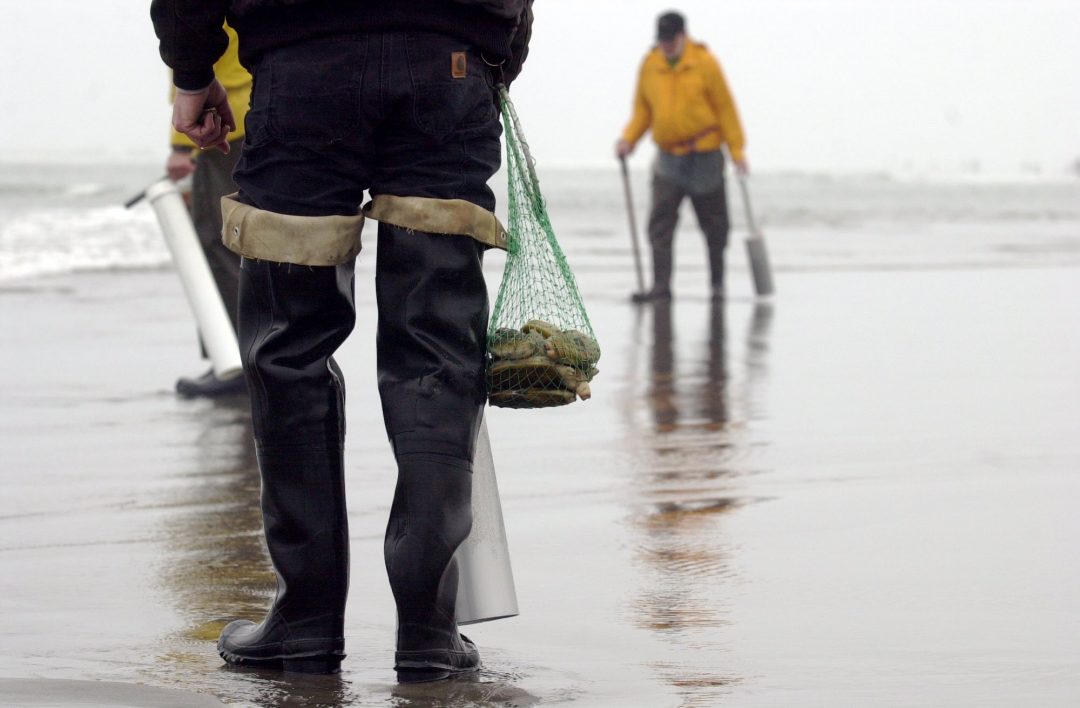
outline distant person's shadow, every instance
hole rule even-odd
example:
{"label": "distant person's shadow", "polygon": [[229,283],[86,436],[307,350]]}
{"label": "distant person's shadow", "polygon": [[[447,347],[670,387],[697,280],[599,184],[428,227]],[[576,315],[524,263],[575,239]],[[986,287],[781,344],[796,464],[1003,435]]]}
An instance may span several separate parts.
{"label": "distant person's shadow", "polygon": [[[651,406],[651,431],[631,430],[635,455],[631,503],[639,576],[631,599],[634,623],[681,648],[691,639],[703,656],[722,653],[719,630],[729,622],[724,613],[724,589],[734,572],[724,540],[723,517],[746,501],[739,495],[739,477],[751,471],[752,447],[748,432],[758,388],[767,375],[768,338],[772,314],[771,305],[757,304],[751,314],[746,341],[746,354],[733,364],[729,356],[728,313],[724,302],[713,302],[705,309],[705,327],[688,327],[687,316],[701,316],[701,308],[667,302],[652,305],[649,378],[643,395]],[[694,705],[721,703],[724,687],[741,679],[724,672],[719,660],[715,669],[694,669],[658,661],[651,667],[661,678],[679,688]],[[689,336],[680,336],[680,330],[690,330]]]}
{"label": "distant person's shadow", "polygon": [[675,387],[674,335],[672,324],[672,303],[668,301],[655,303],[652,308],[652,332],[650,374],[651,387],[649,393],[655,426],[658,432],[665,432],[673,429],[679,418]]}
{"label": "distant person's shadow", "polygon": [[[652,307],[652,330],[649,397],[656,431],[662,433],[671,432],[685,425],[719,431],[731,420],[731,403],[729,393],[730,373],[728,363],[726,309],[722,302],[713,302],[708,309],[708,321],[705,330],[704,357],[698,360],[684,373],[679,373],[676,350],[679,340],[673,324],[673,302],[656,302]],[[747,339],[746,370],[743,379],[736,382],[744,392],[758,384],[767,373],[768,336],[772,318],[772,304],[756,303],[752,312]]]}

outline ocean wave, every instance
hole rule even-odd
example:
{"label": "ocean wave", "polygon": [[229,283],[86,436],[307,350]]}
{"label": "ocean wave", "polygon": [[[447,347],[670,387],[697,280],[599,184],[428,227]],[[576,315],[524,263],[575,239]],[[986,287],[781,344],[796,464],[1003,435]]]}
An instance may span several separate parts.
{"label": "ocean wave", "polygon": [[[754,174],[750,181],[756,220],[769,239],[775,266],[781,270],[882,268],[895,265],[937,267],[959,264],[1046,266],[1080,263],[1080,183],[950,184],[902,181],[881,173],[843,176],[805,173]],[[0,169],[0,282],[88,270],[142,269],[170,264],[170,257],[152,210],[145,202],[128,211],[120,206],[156,168],[135,169],[109,165],[98,167]],[[542,170],[540,176],[554,230],[576,270],[588,274],[632,272],[627,209],[621,177],[616,170]],[[702,267],[701,238],[690,203],[684,205],[676,247],[680,270]],[[651,176],[642,170],[631,174],[639,243],[646,245]],[[746,220],[735,179],[727,181],[733,243],[746,232]],[[500,172],[492,181],[501,218],[507,218],[506,175]],[[373,258],[374,227],[367,227],[363,261]],[[739,268],[741,249],[731,248],[732,266]]]}
{"label": "ocean wave", "polygon": [[170,257],[152,212],[148,209],[127,210],[118,206],[88,209],[70,209],[56,208],[26,212],[4,222],[0,228],[0,282],[79,271],[155,267],[169,263]]}

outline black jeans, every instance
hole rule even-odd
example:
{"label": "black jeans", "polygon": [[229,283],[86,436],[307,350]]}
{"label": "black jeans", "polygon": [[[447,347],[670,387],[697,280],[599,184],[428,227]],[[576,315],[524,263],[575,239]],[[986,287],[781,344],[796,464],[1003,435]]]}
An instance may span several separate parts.
{"label": "black jeans", "polygon": [[[490,68],[462,42],[431,33],[393,33],[342,37],[284,48],[267,54],[255,69],[251,111],[247,114],[245,151],[235,176],[244,200],[260,209],[301,216],[355,215],[365,189],[373,196],[380,194],[466,200],[492,211],[495,199],[487,183],[500,164],[500,126]],[[465,76],[455,79],[452,64],[454,52],[466,53]]]}
{"label": "black jeans", "polygon": [[[465,200],[492,211],[495,197],[486,183],[500,166],[501,131],[491,71],[477,52],[457,40],[431,33],[387,33],[337,37],[278,49],[266,55],[255,68],[251,110],[247,116],[244,152],[235,174],[241,200],[265,211],[302,216],[355,215],[364,193]],[[426,234],[380,224],[376,265],[379,386],[387,429],[396,451],[435,451],[470,461],[484,395],[483,364],[488,306],[482,267],[483,246],[469,237]],[[246,355],[254,412],[261,408],[268,425],[256,424],[256,433],[287,434],[272,422],[282,411],[288,400],[304,397],[298,386],[311,389],[311,400],[320,399],[322,389],[340,387],[332,366],[307,367],[302,377],[279,375],[281,361],[263,361],[256,350],[259,342],[279,335],[272,332],[273,312],[241,321],[241,342],[256,342]],[[343,317],[355,318],[350,284],[324,306],[340,329]],[[297,268],[306,268],[329,289],[349,278],[351,263],[321,274],[335,267],[290,266],[295,280]],[[298,330],[312,341],[320,338],[317,324]],[[250,278],[248,282],[272,289],[274,282]],[[260,300],[270,302],[284,294],[277,291]],[[320,369],[318,380],[309,375],[313,368]]]}

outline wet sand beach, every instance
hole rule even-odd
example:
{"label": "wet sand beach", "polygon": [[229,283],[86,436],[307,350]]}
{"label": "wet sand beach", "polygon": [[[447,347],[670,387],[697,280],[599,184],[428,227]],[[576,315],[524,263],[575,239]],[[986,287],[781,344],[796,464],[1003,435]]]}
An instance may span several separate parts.
{"label": "wet sand beach", "polygon": [[1071,705],[1080,697],[1080,569],[1074,561],[1080,530],[1074,502],[1080,495],[1080,329],[1076,328],[1080,285],[1076,268],[781,273],[776,303],[754,304],[745,272],[734,270],[730,301],[715,307],[692,278],[683,280],[671,305],[634,308],[614,286],[586,297],[604,350],[592,401],[544,411],[489,410],[488,418],[521,607],[520,617],[469,627],[486,666],[479,676],[442,685],[397,687],[392,670],[393,606],[382,563],[382,536],[395,476],[375,394],[372,291],[367,263],[360,267],[358,328],[339,354],[349,385],[348,477],[353,575],[346,626],[348,658],[339,677],[280,676],[226,669],[213,651],[217,630],[235,615],[258,619],[272,591],[256,505],[258,483],[245,406],[176,399],[170,382],[192,367],[194,339],[178,281],[168,270],[70,275],[5,286],[0,293],[0,431],[4,488],[0,516],[0,685],[31,705],[64,705],[73,680],[137,685],[173,689],[235,705],[520,706]]}

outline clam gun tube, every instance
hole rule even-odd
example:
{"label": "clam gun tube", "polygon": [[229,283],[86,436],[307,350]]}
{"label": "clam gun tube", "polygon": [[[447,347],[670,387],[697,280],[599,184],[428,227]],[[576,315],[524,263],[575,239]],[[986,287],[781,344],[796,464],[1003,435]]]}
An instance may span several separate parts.
{"label": "clam gun tube", "polygon": [[179,191],[170,179],[162,179],[146,189],[145,196],[153,208],[174,262],[215,374],[220,378],[229,378],[241,374],[242,368],[237,339],[222,299],[213,278],[187,209]]}
{"label": "clam gun tube", "polygon": [[745,175],[739,174],[738,181],[746,215],[749,232],[745,242],[755,290],[757,295],[764,297],[774,294],[775,290],[766,246],[763,234],[758,228],[754,217],[749,194],[749,189]]}
{"label": "clam gun tube", "polygon": [[515,588],[486,420],[482,420],[477,441],[473,465],[472,496],[473,522],[470,534],[457,550],[459,581],[456,608],[457,623],[462,626],[519,615]]}

